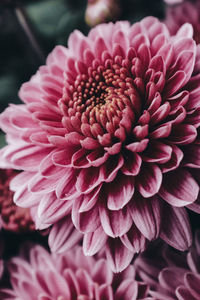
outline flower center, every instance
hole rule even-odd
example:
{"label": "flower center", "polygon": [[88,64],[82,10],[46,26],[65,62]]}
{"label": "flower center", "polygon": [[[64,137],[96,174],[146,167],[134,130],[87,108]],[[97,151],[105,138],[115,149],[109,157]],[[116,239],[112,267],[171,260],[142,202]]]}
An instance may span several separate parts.
{"label": "flower center", "polygon": [[135,111],[135,99],[140,97],[138,92],[134,84],[133,76],[130,71],[121,64],[115,62],[110,62],[110,64],[106,66],[101,65],[96,68],[88,67],[88,74],[79,74],[74,81],[72,95],[69,99],[64,99],[68,109],[67,115],[71,118],[75,117],[81,120],[81,124],[86,123],[91,126],[94,124],[98,123],[104,133],[108,131],[112,134],[119,126],[119,124],[122,119],[124,114],[124,110],[128,108],[134,115]]}

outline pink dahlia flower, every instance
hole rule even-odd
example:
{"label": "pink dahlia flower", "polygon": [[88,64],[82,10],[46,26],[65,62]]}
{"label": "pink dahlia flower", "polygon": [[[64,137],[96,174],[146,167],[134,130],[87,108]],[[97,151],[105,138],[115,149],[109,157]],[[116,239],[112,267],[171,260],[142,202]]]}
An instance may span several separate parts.
{"label": "pink dahlia flower", "polygon": [[106,22],[106,21],[110,20],[114,20],[118,16],[120,11],[119,4],[117,0],[88,0],[88,3],[86,8],[85,17],[86,23],[90,26],[94,26],[100,23]]}
{"label": "pink dahlia flower", "polygon": [[[148,286],[141,282],[136,281],[134,269],[131,265],[125,271],[120,274],[114,275],[105,259],[96,259],[84,256],[80,247],[76,247],[73,249],[60,255],[50,255],[45,249],[40,246],[36,246],[29,249],[29,254],[27,255],[27,246],[23,249],[25,255],[12,259],[9,265],[9,270],[12,286],[12,290],[5,289],[0,291],[1,299],[18,300],[52,300],[56,299],[61,300],[122,300],[127,300],[144,299],[148,292]],[[24,256],[29,256],[27,260]]]}
{"label": "pink dahlia flower", "polygon": [[[191,243],[190,226],[185,206],[200,213],[199,198],[199,189],[200,177],[197,171],[200,166],[200,141],[198,137],[198,129],[200,125],[200,50],[192,38],[193,33],[191,25],[187,24],[182,27],[175,37],[171,37],[166,26],[153,17],[148,17],[132,26],[127,22],[101,24],[90,31],[87,37],[76,31],[69,37],[68,48],[57,46],[48,57],[46,66],[42,66],[29,82],[24,83],[19,93],[24,105],[12,105],[3,112],[0,117],[1,128],[6,132],[8,145],[0,151],[0,165],[24,170],[12,180],[11,187],[15,192],[14,201],[20,206],[31,208],[37,228],[43,229],[55,224],[51,236],[51,246],[57,242],[54,249],[67,249],[67,242],[73,243],[80,238],[79,231],[83,236],[83,250],[86,255],[93,255],[104,247],[113,270],[120,271],[127,267],[135,253],[144,249],[146,240],[150,241],[160,236],[165,241],[179,250],[186,250]],[[74,231],[73,224],[79,230]]]}
{"label": "pink dahlia flower", "polygon": [[11,180],[19,173],[14,170],[6,170],[0,169],[0,212],[1,224],[4,229],[11,231],[18,232],[31,231],[35,229],[35,226],[31,217],[29,208],[22,208],[16,205],[13,201],[13,197],[14,193],[10,190],[9,185]]}
{"label": "pink dahlia flower", "polygon": [[[195,240],[194,244],[189,253],[178,253],[168,248],[164,249],[163,256],[159,259],[159,252],[158,255],[153,262],[152,260],[152,256],[148,258],[141,257],[136,260],[136,269],[140,276],[145,282],[149,284],[150,288],[150,293],[154,299],[165,300],[172,300],[176,299],[181,300],[199,300],[200,298],[200,232],[198,231],[195,236]],[[160,252],[160,248],[157,250]]]}
{"label": "pink dahlia flower", "polygon": [[180,27],[185,23],[189,23],[192,24],[194,32],[193,37],[198,45],[199,42],[200,44],[200,0],[194,0],[193,2],[189,1],[184,2],[182,5],[179,5],[175,7],[167,7],[166,11],[166,15],[165,22],[171,33],[171,34],[175,34]]}

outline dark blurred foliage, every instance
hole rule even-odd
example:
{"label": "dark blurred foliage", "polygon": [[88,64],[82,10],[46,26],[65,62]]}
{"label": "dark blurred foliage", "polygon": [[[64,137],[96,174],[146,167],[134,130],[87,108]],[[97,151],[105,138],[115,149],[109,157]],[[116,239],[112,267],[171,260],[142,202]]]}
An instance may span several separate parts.
{"label": "dark blurred foliage", "polygon": [[[44,64],[46,57],[56,44],[60,44],[67,45],[67,40],[69,35],[74,29],[78,29],[87,34],[89,28],[85,22],[84,17],[87,0],[20,0],[0,0],[0,112],[4,110],[8,103],[20,103],[17,95],[21,84],[26,81],[35,73],[40,64]],[[132,23],[139,20],[145,16],[152,15],[163,18],[164,5],[162,0],[120,0],[121,12],[119,19],[127,19]],[[23,17],[27,23],[37,45],[38,50],[31,46],[30,40],[27,36],[26,30],[24,30],[24,22]]]}

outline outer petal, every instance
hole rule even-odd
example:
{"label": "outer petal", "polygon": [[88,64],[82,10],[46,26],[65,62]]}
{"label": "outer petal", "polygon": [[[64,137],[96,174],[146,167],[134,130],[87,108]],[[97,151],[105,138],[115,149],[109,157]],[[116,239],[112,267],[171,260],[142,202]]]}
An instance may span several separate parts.
{"label": "outer petal", "polygon": [[189,172],[184,169],[179,168],[179,169],[167,174],[164,176],[163,183],[159,192],[159,195],[166,201],[170,204],[174,206],[180,207],[183,206],[193,203],[197,198],[199,191],[199,186],[195,180],[191,175]]}
{"label": "outer petal", "polygon": [[48,240],[49,245],[52,252],[61,253],[65,252],[76,244],[81,240],[82,236],[82,234],[77,230],[75,228],[71,220],[71,216],[68,216],[59,221],[60,222],[55,223],[50,232]]}
{"label": "outer petal", "polygon": [[184,251],[188,249],[188,248],[191,244],[192,240],[192,236],[190,228],[189,220],[186,212],[184,208],[177,208],[169,206],[167,206],[162,209],[165,213],[165,217],[162,221],[162,227],[161,231],[160,236],[163,240],[173,247],[181,251]]}
{"label": "outer petal", "polygon": [[146,197],[150,197],[156,194],[159,190],[161,185],[162,179],[162,174],[160,168],[156,165],[151,165],[145,164],[142,169],[137,179],[137,187],[142,196],[146,198]]}
{"label": "outer petal", "polygon": [[133,199],[133,204],[130,209],[131,215],[135,224],[139,230],[144,236],[150,240],[154,239],[155,238],[159,236],[160,230],[162,211],[159,200],[157,197],[155,197],[148,199],[143,198],[139,196],[138,197]]}
{"label": "outer petal", "polygon": [[119,239],[109,239],[108,243],[106,247],[106,255],[111,268],[113,271],[114,272],[120,272],[124,270],[130,263],[133,257],[133,252],[129,250],[123,245]]}
{"label": "outer petal", "polygon": [[104,231],[102,227],[101,226],[93,232],[89,232],[84,234],[83,241],[83,248],[84,254],[90,256],[95,254],[103,248],[107,240],[107,236]]}
{"label": "outer petal", "polygon": [[99,209],[100,221],[101,219],[101,224],[106,234],[114,238],[120,236],[121,236],[127,232],[130,228],[132,224],[132,220],[129,212],[126,207],[118,211],[110,211],[102,205]]}

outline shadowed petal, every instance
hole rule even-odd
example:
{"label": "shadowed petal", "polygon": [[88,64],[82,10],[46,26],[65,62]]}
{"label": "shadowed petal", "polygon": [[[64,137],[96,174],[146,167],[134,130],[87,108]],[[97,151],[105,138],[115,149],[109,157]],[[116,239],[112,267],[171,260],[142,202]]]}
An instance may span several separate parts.
{"label": "shadowed petal", "polygon": [[119,239],[109,239],[109,241],[107,245],[106,246],[106,254],[107,258],[112,270],[115,272],[120,272],[124,270],[130,263],[133,257],[133,252],[129,250],[123,245]]}
{"label": "shadowed petal", "polygon": [[159,193],[160,196],[171,205],[179,207],[184,206],[190,204],[196,200],[199,192],[199,186],[195,180],[189,172],[184,169],[179,169],[165,175],[163,179],[163,183]]}
{"label": "shadowed petal", "polygon": [[191,245],[192,239],[189,221],[187,214],[184,208],[177,208],[169,206],[162,209],[165,213],[165,217],[162,221],[162,227],[161,231],[160,236],[164,241],[173,247],[181,251],[183,251],[187,250],[190,245]]}

